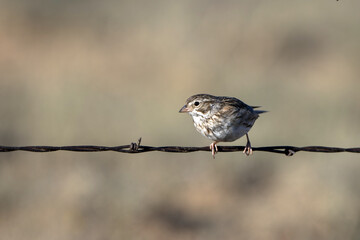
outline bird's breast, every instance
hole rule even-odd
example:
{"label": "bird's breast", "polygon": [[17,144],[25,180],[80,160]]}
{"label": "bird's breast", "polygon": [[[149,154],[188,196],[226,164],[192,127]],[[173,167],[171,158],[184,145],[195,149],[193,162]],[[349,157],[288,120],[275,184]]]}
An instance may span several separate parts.
{"label": "bird's breast", "polygon": [[254,121],[247,121],[246,123],[239,120],[240,119],[234,118],[224,117],[218,114],[219,115],[214,115],[208,118],[201,116],[193,116],[193,120],[195,128],[204,136],[214,141],[231,142],[243,136],[250,130],[253,125]]}

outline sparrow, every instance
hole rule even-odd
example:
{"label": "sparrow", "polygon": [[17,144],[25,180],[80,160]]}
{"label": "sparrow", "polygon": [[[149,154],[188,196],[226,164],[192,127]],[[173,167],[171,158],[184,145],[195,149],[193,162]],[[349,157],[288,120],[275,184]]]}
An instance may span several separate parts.
{"label": "sparrow", "polygon": [[248,156],[253,153],[252,152],[251,144],[249,138],[248,133],[261,113],[264,113],[268,111],[254,110],[260,106],[250,106],[238,99],[233,97],[219,96],[215,96],[207,94],[197,94],[188,98],[185,105],[180,109],[179,113],[189,113],[193,120],[196,130],[204,136],[213,141],[210,145],[210,149],[212,153],[213,158],[215,158],[215,154],[218,152],[217,143],[222,142],[232,142],[246,135],[247,141],[245,148],[243,152]]}

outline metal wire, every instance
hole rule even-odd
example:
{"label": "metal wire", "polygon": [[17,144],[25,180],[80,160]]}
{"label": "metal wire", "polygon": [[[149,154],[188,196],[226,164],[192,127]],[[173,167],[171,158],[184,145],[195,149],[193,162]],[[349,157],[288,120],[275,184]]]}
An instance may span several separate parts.
{"label": "metal wire", "polygon": [[[147,152],[156,151],[176,153],[186,153],[200,151],[211,151],[209,146],[203,147],[191,147],[171,146],[167,146],[157,147],[140,145],[141,141],[141,137],[137,143],[132,143],[128,145],[116,146],[112,147],[102,146],[87,145],[69,146],[0,146],[0,152],[26,151],[35,152],[44,152],[63,151],[86,152],[90,152],[113,151],[124,153],[143,153]],[[269,152],[283,154],[291,156],[297,152],[303,151],[308,152],[337,153],[340,152],[345,152],[360,153],[360,148],[343,148],[335,147],[313,146],[298,147],[292,146],[269,146],[265,147],[253,147],[252,150],[257,151]],[[218,152],[230,152],[243,151],[245,146],[218,146]]]}

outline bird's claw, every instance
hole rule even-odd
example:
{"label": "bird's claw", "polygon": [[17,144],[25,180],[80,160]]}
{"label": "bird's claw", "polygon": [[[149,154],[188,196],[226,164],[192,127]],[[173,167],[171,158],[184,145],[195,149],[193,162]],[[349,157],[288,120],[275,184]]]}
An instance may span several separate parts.
{"label": "bird's claw", "polygon": [[213,158],[215,159],[215,155],[218,151],[218,149],[216,143],[217,142],[214,142],[210,144],[210,149],[212,153]]}
{"label": "bird's claw", "polygon": [[253,151],[252,150],[251,145],[246,145],[243,152],[244,153],[248,156],[252,154]]}
{"label": "bird's claw", "polygon": [[247,142],[243,152],[244,153],[248,156],[252,154],[253,150],[252,152],[251,144],[249,139],[248,134],[246,134],[247,140]]}

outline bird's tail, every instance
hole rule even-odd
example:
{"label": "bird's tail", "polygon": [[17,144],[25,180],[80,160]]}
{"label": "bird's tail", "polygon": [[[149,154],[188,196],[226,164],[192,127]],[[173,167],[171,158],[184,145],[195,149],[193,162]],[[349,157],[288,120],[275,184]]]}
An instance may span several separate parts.
{"label": "bird's tail", "polygon": [[[268,112],[269,111],[261,110],[254,110],[255,113],[260,114]],[[253,109],[262,107],[260,106],[252,106]]]}
{"label": "bird's tail", "polygon": [[260,114],[268,112],[269,111],[261,110],[254,110],[255,113]]}

